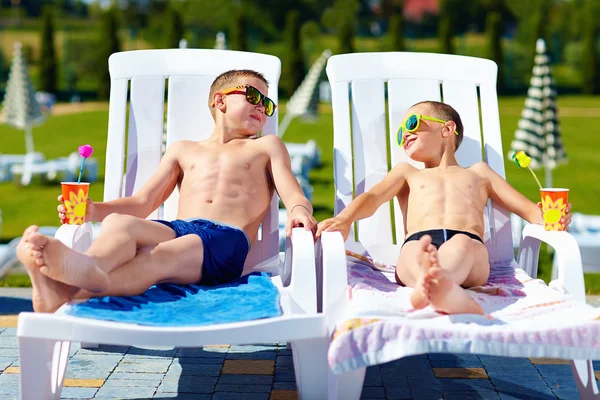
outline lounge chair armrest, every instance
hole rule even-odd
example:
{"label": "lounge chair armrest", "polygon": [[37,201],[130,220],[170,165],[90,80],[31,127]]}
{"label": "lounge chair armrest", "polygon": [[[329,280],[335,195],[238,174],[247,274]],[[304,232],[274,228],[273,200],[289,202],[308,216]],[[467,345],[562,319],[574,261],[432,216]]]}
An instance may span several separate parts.
{"label": "lounge chair armrest", "polygon": [[68,247],[81,252],[84,252],[88,250],[93,240],[93,233],[90,223],[85,223],[82,225],[73,225],[63,224],[56,232],[54,237],[59,240]]}
{"label": "lounge chair armrest", "polygon": [[[303,228],[294,228],[290,237],[286,238],[286,247],[284,265],[284,270],[281,277],[283,282],[287,287],[287,291],[293,304],[293,309],[302,313],[313,314],[317,314],[317,286],[315,260],[315,249],[313,235],[311,231]],[[289,282],[289,286],[285,284]]]}
{"label": "lounge chair armrest", "polygon": [[340,232],[323,232],[317,246],[318,252],[321,256],[317,258],[320,264],[319,266],[322,271],[322,312],[327,316],[327,323],[330,333],[335,327],[335,323],[346,311],[349,303],[348,292],[347,269],[345,246],[343,238]]}
{"label": "lounge chair armrest", "polygon": [[558,282],[571,294],[581,301],[585,302],[585,288],[581,256],[579,247],[574,237],[569,232],[555,231],[545,231],[543,225],[529,224],[524,227],[523,231],[517,259],[520,267],[526,271],[529,275],[535,278],[537,275],[537,269],[540,246],[542,241],[553,247],[556,253],[556,257],[558,270]]}

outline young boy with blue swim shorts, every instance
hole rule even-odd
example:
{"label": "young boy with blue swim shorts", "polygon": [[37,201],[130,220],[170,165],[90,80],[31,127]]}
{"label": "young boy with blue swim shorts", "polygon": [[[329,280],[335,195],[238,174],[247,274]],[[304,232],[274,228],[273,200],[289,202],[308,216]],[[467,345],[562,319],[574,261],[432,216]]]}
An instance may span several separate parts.
{"label": "young boy with blue swim shorts", "polygon": [[[412,287],[411,303],[416,310],[430,305],[436,310],[450,314],[463,313],[483,313],[482,309],[463,289],[486,284],[490,270],[487,250],[482,240],[484,231],[483,212],[489,198],[533,224],[543,224],[541,203],[535,204],[513,188],[483,161],[466,168],[459,167],[454,155],[463,138],[463,125],[457,112],[447,104],[431,101],[414,104],[407,112],[398,132],[398,141],[411,159],[424,163],[424,169],[419,170],[407,163],[399,163],[375,186],[355,199],[335,217],[321,222],[317,230],[317,238],[324,231],[340,231],[346,241],[353,222],[373,215],[379,207],[396,197],[404,217],[405,240],[396,265],[396,281],[400,284]],[[569,224],[571,204],[567,204],[567,215],[560,221],[566,228]]]}
{"label": "young boy with blue swim shorts", "polygon": [[[40,234],[36,225],[27,229],[17,250],[18,257],[26,267],[33,283],[33,305],[35,311],[52,312],[71,299],[110,295],[138,295],[157,283],[217,285],[230,282],[252,271],[243,268],[252,243],[257,239],[258,229],[268,209],[275,190],[288,210],[286,233],[290,236],[292,227],[299,226],[309,229],[316,227],[311,205],[304,195],[291,169],[289,154],[281,139],[274,135],[256,136],[277,107],[267,96],[268,83],[260,73],[249,70],[235,70],[223,73],[213,81],[207,102],[215,121],[214,131],[206,141],[177,141],[166,151],[156,172],[135,195],[108,202],[94,202],[88,199],[85,221],[102,221],[101,232],[86,253],[79,253],[65,246],[57,240]],[[175,221],[145,220],[147,216],[167,199],[177,185],[179,189],[178,215]],[[59,218],[63,221],[65,210],[62,204],[58,206]]]}

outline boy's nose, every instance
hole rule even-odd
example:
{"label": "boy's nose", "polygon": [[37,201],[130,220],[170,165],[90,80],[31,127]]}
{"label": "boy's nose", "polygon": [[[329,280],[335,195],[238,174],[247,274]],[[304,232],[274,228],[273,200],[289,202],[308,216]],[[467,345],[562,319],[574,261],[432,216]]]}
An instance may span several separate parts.
{"label": "boy's nose", "polygon": [[265,108],[261,100],[261,102],[258,103],[255,107],[255,108],[263,113],[265,113]]}

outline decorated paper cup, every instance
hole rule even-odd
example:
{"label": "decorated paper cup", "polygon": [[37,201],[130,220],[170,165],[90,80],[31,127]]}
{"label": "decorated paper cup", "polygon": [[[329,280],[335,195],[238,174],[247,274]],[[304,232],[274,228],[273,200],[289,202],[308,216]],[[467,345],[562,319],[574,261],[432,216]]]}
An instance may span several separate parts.
{"label": "decorated paper cup", "polygon": [[542,188],[540,190],[542,206],[542,210],[544,222],[545,231],[562,231],[564,230],[560,221],[562,217],[566,215],[566,209],[568,202],[568,197],[569,189],[561,188]]}
{"label": "decorated paper cup", "polygon": [[65,182],[61,182],[62,192],[66,218],[63,222],[73,225],[82,225],[85,221],[86,207],[89,188],[89,183]]}

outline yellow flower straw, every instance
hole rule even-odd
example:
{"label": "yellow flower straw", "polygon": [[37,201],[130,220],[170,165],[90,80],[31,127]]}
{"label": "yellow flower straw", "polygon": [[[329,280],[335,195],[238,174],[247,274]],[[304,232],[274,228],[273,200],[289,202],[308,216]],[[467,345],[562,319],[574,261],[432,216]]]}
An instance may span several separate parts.
{"label": "yellow flower straw", "polygon": [[532,174],[536,181],[540,189],[542,189],[542,185],[541,184],[534,172],[530,167],[531,159],[524,151],[515,151],[513,154],[512,159],[515,160],[516,165],[520,168],[528,168]]}

